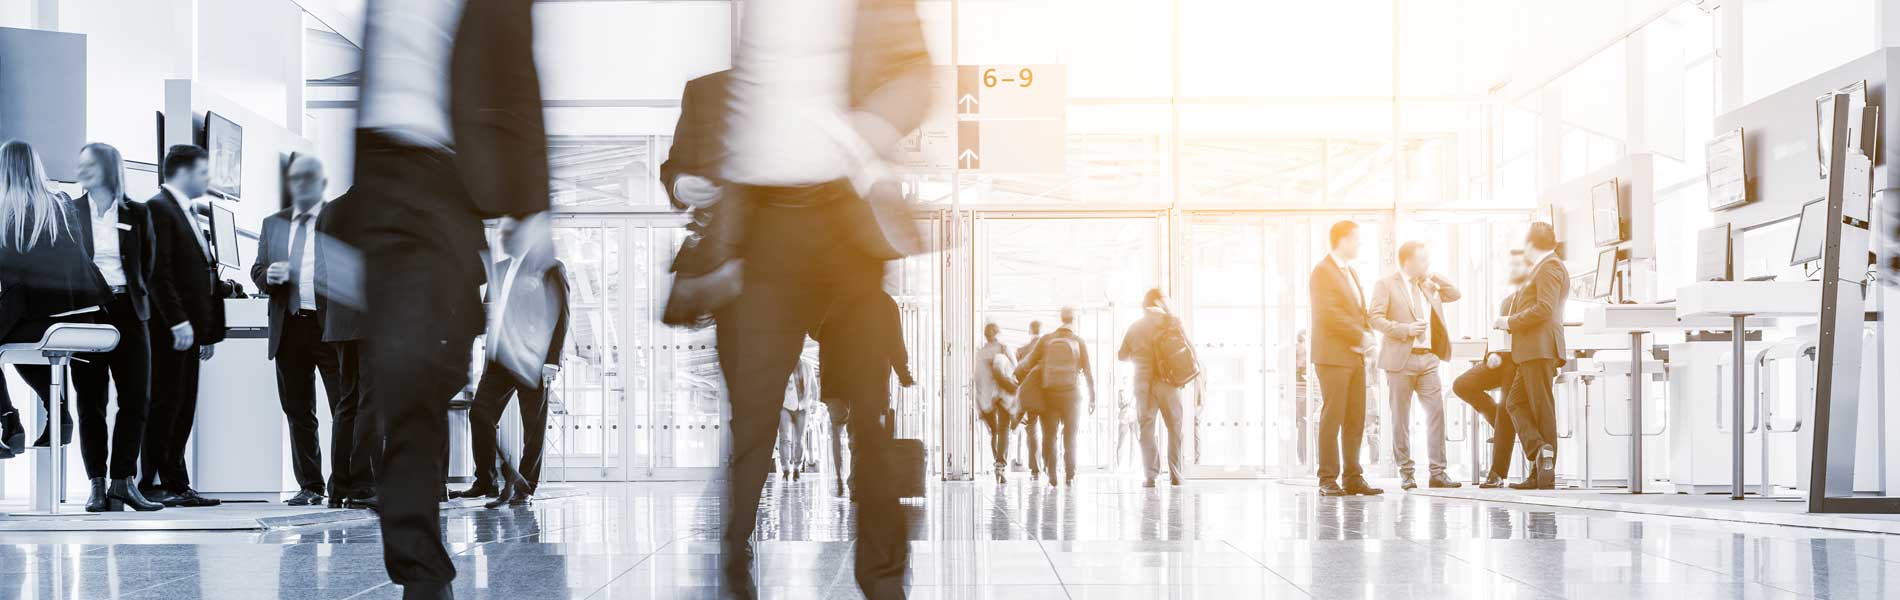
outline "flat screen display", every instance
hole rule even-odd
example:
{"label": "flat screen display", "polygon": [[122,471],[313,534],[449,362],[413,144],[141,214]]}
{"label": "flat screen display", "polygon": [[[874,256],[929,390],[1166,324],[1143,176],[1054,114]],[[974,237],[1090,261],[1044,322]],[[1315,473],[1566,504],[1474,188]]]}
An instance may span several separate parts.
{"label": "flat screen display", "polygon": [[1816,199],[1804,205],[1799,220],[1790,265],[1799,266],[1822,259],[1825,242],[1827,214],[1827,204],[1825,199]]}
{"label": "flat screen display", "polygon": [[1614,178],[1592,188],[1590,193],[1591,199],[1593,229],[1596,246],[1613,245],[1624,241],[1618,182]]}
{"label": "flat screen display", "polygon": [[233,211],[213,201],[211,205],[212,233],[219,265],[228,268],[241,268],[240,242]]}
{"label": "flat screen display", "polygon": [[1593,283],[1593,294],[1595,298],[1608,298],[1611,294],[1617,268],[1618,249],[1610,248],[1600,251]]}
{"label": "flat screen display", "polygon": [[205,129],[206,149],[210,156],[210,178],[209,191],[230,200],[239,200],[242,196],[242,172],[243,132],[241,126],[217,113],[207,113]]}

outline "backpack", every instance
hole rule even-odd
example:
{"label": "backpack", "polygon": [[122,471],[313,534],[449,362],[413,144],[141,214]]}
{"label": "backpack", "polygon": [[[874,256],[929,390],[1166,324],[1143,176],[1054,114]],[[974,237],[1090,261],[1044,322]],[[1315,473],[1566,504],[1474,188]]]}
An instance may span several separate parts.
{"label": "backpack", "polygon": [[1184,387],[1196,379],[1202,372],[1193,347],[1186,337],[1185,332],[1178,319],[1168,315],[1165,323],[1158,328],[1151,346],[1156,379],[1177,388]]}
{"label": "backpack", "polygon": [[1078,385],[1081,357],[1080,343],[1073,338],[1061,335],[1050,336],[1043,348],[1042,365],[1042,385],[1043,389],[1060,390],[1073,389]]}

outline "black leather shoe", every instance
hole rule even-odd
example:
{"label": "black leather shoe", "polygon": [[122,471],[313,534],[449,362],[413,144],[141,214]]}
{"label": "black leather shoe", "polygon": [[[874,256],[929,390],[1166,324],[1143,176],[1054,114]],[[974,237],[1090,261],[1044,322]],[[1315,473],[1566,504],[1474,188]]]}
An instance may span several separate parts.
{"label": "black leather shoe", "polygon": [[1178,487],[1183,485],[1183,480],[1179,477],[1171,476],[1170,482],[1172,486]]}
{"label": "black leather shoe", "polygon": [[1484,489],[1494,489],[1501,488],[1505,486],[1504,478],[1495,474],[1489,474],[1485,479],[1478,487]]}
{"label": "black leather shoe", "polygon": [[1320,482],[1319,488],[1321,497],[1340,497],[1350,495],[1335,481],[1328,480]]}
{"label": "black leather shoe", "polygon": [[1428,482],[1428,487],[1436,489],[1450,489],[1461,488],[1462,484],[1452,480],[1443,473],[1432,474]]}
{"label": "black leather shoe", "polygon": [[141,512],[157,511],[163,509],[165,505],[146,498],[141,494],[133,478],[128,477],[120,479],[111,480],[106,492],[109,506],[109,510],[121,510],[126,507]]}
{"label": "black leather shoe", "polygon": [[109,509],[109,502],[106,495],[107,487],[106,479],[102,477],[90,478],[91,491],[85,506],[85,511],[94,513],[105,512]]}
{"label": "black leather shoe", "polygon": [[512,479],[505,482],[497,497],[483,504],[486,508],[495,509],[504,506],[519,506],[528,504],[526,482],[518,479]]}
{"label": "black leather shoe", "polygon": [[1350,494],[1370,496],[1383,494],[1384,490],[1370,486],[1362,476],[1355,476],[1346,479],[1342,486],[1344,490]]}
{"label": "black leather shoe", "polygon": [[453,600],[452,584],[446,583],[437,584],[414,583],[402,586],[404,600]]}
{"label": "black leather shoe", "polygon": [[1410,472],[1401,474],[1401,489],[1407,491],[1416,489],[1418,486],[1413,475]]}
{"label": "black leather shoe", "polygon": [[291,506],[313,506],[323,504],[323,494],[309,490],[302,490],[291,498],[284,501],[285,504]]}
{"label": "black leather shoe", "polygon": [[165,506],[190,507],[209,507],[221,505],[221,500],[204,497],[194,490],[190,488],[185,488],[182,492],[175,494],[176,499],[175,503],[166,503]]}
{"label": "black leather shoe", "polygon": [[494,497],[498,495],[498,491],[490,484],[479,482],[465,490],[449,492],[449,498],[454,499],[471,498]]}
{"label": "black leather shoe", "polygon": [[380,500],[378,496],[370,495],[372,496],[350,498],[345,501],[346,508],[376,510],[380,507]]}
{"label": "black leather shoe", "polygon": [[0,443],[10,449],[13,455],[25,451],[25,432],[16,410],[0,414]]}
{"label": "black leather shoe", "polygon": [[168,507],[173,506],[177,506],[178,499],[177,495],[167,490],[140,488],[140,493],[148,500]]}
{"label": "black leather shoe", "polygon": [[337,496],[331,496],[326,499],[325,507],[329,509],[340,509],[345,508],[345,503],[344,499]]}

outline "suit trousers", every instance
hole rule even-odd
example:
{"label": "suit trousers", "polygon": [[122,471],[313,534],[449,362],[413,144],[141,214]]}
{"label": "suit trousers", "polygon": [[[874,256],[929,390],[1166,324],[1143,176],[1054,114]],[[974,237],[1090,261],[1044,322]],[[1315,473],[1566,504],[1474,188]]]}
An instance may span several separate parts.
{"label": "suit trousers", "polygon": [[1016,420],[1007,410],[998,409],[979,414],[979,420],[989,429],[995,471],[1001,473],[1007,470],[1007,461],[1009,449],[1009,437]]}
{"label": "suit trousers", "polygon": [[1168,430],[1168,444],[1167,465],[1170,476],[1177,480],[1185,475],[1183,454],[1184,443],[1187,432],[1183,430],[1184,407],[1180,389],[1166,383],[1153,380],[1149,375],[1137,374],[1135,378],[1137,421],[1145,477],[1148,482],[1156,481],[1161,469],[1161,458],[1157,440],[1156,421],[1158,417]]}
{"label": "suit trousers", "polygon": [[1386,372],[1389,396],[1389,406],[1392,416],[1392,446],[1395,462],[1402,475],[1414,472],[1414,462],[1411,456],[1410,411],[1414,394],[1425,413],[1428,439],[1429,472],[1434,475],[1444,474],[1446,469],[1445,422],[1442,382],[1439,373],[1439,360],[1436,355],[1412,353],[1407,359],[1405,367],[1399,370]]}
{"label": "suit trousers", "polygon": [[375,495],[376,465],[381,459],[383,443],[379,419],[373,405],[368,402],[367,383],[363,376],[361,344],[357,339],[327,343],[336,350],[339,384],[343,391],[340,403],[332,405],[331,470],[328,487],[331,495],[344,498],[367,498]]}
{"label": "suit trousers", "polygon": [[[71,388],[77,397],[78,412],[77,427],[80,437],[82,460],[89,478],[109,477],[115,479],[136,477],[150,398],[150,342],[145,322],[138,317],[127,295],[119,294],[100,312],[91,315],[97,323],[114,326],[120,333],[120,343],[109,352],[76,354],[70,365]],[[43,365],[22,365],[17,368],[23,380],[39,393],[43,406],[49,406],[50,368]],[[108,442],[106,415],[109,396],[108,379],[115,384],[118,408]]]}
{"label": "suit trousers", "polygon": [[190,479],[184,454],[194,423],[201,363],[199,346],[194,344],[182,351],[172,350],[174,340],[169,327],[153,324],[148,329],[151,334],[151,399],[142,444],[140,487],[147,490],[162,490],[178,493],[190,488]]}
{"label": "suit trousers", "polygon": [[1507,410],[1515,426],[1526,456],[1534,460],[1539,449],[1547,444],[1555,448],[1558,440],[1556,429],[1556,416],[1553,389],[1558,363],[1553,359],[1522,360],[1516,364],[1513,380],[1506,397]]}
{"label": "suit trousers", "polygon": [[467,386],[473,341],[485,323],[478,290],[486,277],[480,254],[485,245],[481,216],[467,199],[448,153],[404,146],[373,131],[358,131],[355,194],[361,194],[360,208],[343,234],[363,255],[366,308],[363,314],[362,373],[368,384],[363,401],[375,407],[386,436],[377,482],[385,566],[393,583],[424,588],[449,584],[456,572],[443,543],[439,504],[445,488],[447,425],[450,400]]}
{"label": "suit trousers", "polygon": [[1042,435],[1041,443],[1044,468],[1050,481],[1058,481],[1057,447],[1059,442],[1062,449],[1060,466],[1065,479],[1072,479],[1077,471],[1077,441],[1082,391],[1078,388],[1064,389],[1044,389],[1043,394],[1045,407],[1040,416]]}
{"label": "suit trousers", "polygon": [[1024,456],[1025,465],[1032,475],[1039,474],[1042,469],[1050,465],[1049,459],[1042,454],[1041,433],[1041,420],[1040,411],[1035,412],[1027,412],[1023,418],[1024,436],[1025,445]]}
{"label": "suit trousers", "polygon": [[496,478],[497,458],[497,437],[500,419],[510,399],[517,397],[521,400],[520,410],[523,435],[517,470],[528,483],[530,494],[537,487],[542,468],[543,451],[549,410],[545,388],[523,385],[501,364],[488,362],[477,385],[474,400],[469,412],[474,471],[474,481],[471,488],[497,488],[500,480]]}
{"label": "suit trousers", "polygon": [[285,315],[281,322],[283,328],[279,349],[274,361],[280,402],[288,424],[292,471],[302,490],[322,494],[325,488],[315,395],[315,375],[322,378],[332,420],[332,456],[340,455],[346,460],[350,453],[349,445],[355,422],[355,406],[345,407],[346,389],[340,378],[339,357],[334,345],[322,341],[322,320],[313,312]]}
{"label": "suit trousers", "polygon": [[1318,456],[1317,475],[1322,482],[1361,476],[1363,472],[1359,455],[1365,432],[1367,381],[1366,367],[1362,363],[1352,366],[1316,365],[1322,396],[1321,415],[1317,440]]}
{"label": "suit trousers", "polygon": [[1508,477],[1512,458],[1511,452],[1516,442],[1513,421],[1506,410],[1508,398],[1494,401],[1488,391],[1494,389],[1507,393],[1515,372],[1514,365],[1507,358],[1501,361],[1500,366],[1494,369],[1483,364],[1479,364],[1466,371],[1454,380],[1452,388],[1455,394],[1464,401],[1478,414],[1488,421],[1493,431],[1489,475],[1499,479]]}
{"label": "suit trousers", "polygon": [[825,395],[841,398],[847,405],[857,507],[856,582],[870,600],[905,597],[904,583],[908,554],[908,524],[893,485],[889,389],[892,364],[871,308],[880,299],[884,262],[861,252],[848,238],[846,204],[859,199],[842,195],[791,208],[772,203],[777,194],[802,194],[809,201],[810,190],[747,189],[741,201],[756,202],[746,242],[742,294],[715,313],[718,356],[727,386],[731,412],[732,449],[723,522],[721,566],[725,597],[755,598],[750,540],[756,530],[760,500],[776,442],[785,390],[809,333],[824,323]]}

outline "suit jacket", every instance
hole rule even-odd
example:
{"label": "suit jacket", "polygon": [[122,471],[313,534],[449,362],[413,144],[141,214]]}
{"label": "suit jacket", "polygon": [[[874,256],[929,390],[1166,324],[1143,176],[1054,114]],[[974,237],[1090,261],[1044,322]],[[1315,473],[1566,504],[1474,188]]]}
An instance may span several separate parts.
{"label": "suit jacket", "polygon": [[[1516,311],[1517,304],[1522,288],[1514,290],[1505,297],[1500,304],[1498,317],[1508,317]],[[1488,353],[1497,355],[1504,361],[1511,361],[1511,352],[1508,350],[1495,350]]]}
{"label": "suit jacket", "polygon": [[111,297],[104,280],[90,260],[79,236],[77,222],[82,216],[73,211],[70,203],[62,202],[62,208],[68,212],[64,224],[67,229],[50,241],[44,237],[30,249],[16,249],[12,244],[0,243],[0,337],[9,342],[36,341],[43,332],[43,327],[24,327],[33,321],[76,310],[104,305]]}
{"label": "suit jacket", "polygon": [[169,189],[161,188],[159,193],[146,203],[154,230],[157,266],[151,282],[160,322],[154,326],[168,329],[180,323],[188,322],[193,326],[195,345],[212,345],[224,339],[226,326],[221,282],[217,281],[217,266],[206,252],[209,245],[196,221],[187,212],[189,199],[174,198]]}
{"label": "suit jacket", "polygon": [[[155,249],[156,239],[148,207],[124,197],[119,200],[118,215],[121,226],[118,230],[119,250],[126,280],[125,289],[139,321],[148,321],[150,316],[151,275],[157,268]],[[94,234],[89,221],[81,220],[78,227],[89,257],[94,255]],[[89,219],[95,210],[89,196],[81,196],[75,203],[75,209],[82,219]]]}
{"label": "suit jacket", "polygon": [[540,84],[533,54],[533,0],[466,0],[450,57],[450,118],[454,142],[454,160],[472,202],[483,217],[521,216],[547,210],[550,202],[547,144]]}
{"label": "suit jacket", "polygon": [[[323,334],[322,340],[326,342],[340,342],[361,339],[360,325],[361,311],[345,302],[331,302],[332,294],[320,293],[319,298],[322,309]],[[337,236],[340,228],[338,213],[361,209],[355,205],[357,196],[347,192],[328,202],[317,218],[316,231],[330,238]],[[333,283],[320,286],[320,292],[330,292],[332,284],[361,286],[360,275],[339,281],[337,268],[341,266],[333,262],[325,271]],[[321,237],[318,246],[332,248],[339,247],[324,242]],[[338,258],[326,255],[325,258],[333,259]],[[353,263],[350,267],[361,267]]]}
{"label": "suit jacket", "polygon": [[659,169],[665,191],[676,209],[683,209],[687,206],[675,197],[673,185],[681,175],[693,175],[715,180],[727,153],[724,141],[731,70],[724,70],[696,78],[687,82],[682,93],[681,110],[668,156]]}
{"label": "suit jacket", "polygon": [[1311,334],[1312,360],[1315,365],[1352,367],[1362,365],[1366,349],[1362,347],[1366,334],[1370,332],[1370,319],[1359,282],[1347,271],[1338,266],[1330,256],[1323,256],[1310,275],[1309,293],[1312,310]]}
{"label": "suit jacket", "polygon": [[1517,294],[1517,301],[1513,312],[1507,316],[1507,328],[1512,338],[1512,359],[1518,363],[1534,360],[1556,360],[1560,366],[1565,362],[1566,350],[1563,328],[1564,307],[1569,293],[1570,275],[1562,262],[1553,254],[1534,267],[1530,280]]}
{"label": "suit jacket", "polygon": [[1429,342],[1432,353],[1442,361],[1450,358],[1450,340],[1443,315],[1442,304],[1458,300],[1462,295],[1454,286],[1429,280],[1423,285],[1429,312],[1414,305],[1414,298],[1402,272],[1381,278],[1375,285],[1370,313],[1371,326],[1382,334],[1381,350],[1378,359],[1378,368],[1390,371],[1403,370],[1410,357],[1415,340],[1410,331],[1410,326],[1422,316],[1429,315]]}
{"label": "suit jacket", "polygon": [[[267,314],[269,325],[268,357],[275,359],[281,343],[283,322],[300,298],[293,297],[291,281],[270,285],[267,276],[268,266],[277,262],[290,262],[293,250],[291,246],[295,231],[292,220],[294,208],[285,208],[267,217],[263,222],[254,262],[250,269],[250,276],[256,288],[269,294]],[[323,244],[312,239],[309,250],[316,253],[314,261],[317,272],[312,274],[315,287],[316,312],[320,323],[327,321],[326,315],[330,304],[325,286],[327,279],[324,272],[327,265]],[[317,218],[320,223],[323,217],[331,208],[325,205]]]}

